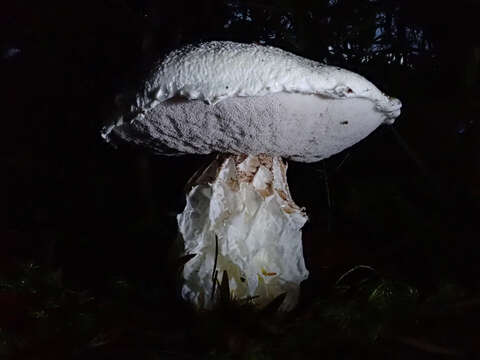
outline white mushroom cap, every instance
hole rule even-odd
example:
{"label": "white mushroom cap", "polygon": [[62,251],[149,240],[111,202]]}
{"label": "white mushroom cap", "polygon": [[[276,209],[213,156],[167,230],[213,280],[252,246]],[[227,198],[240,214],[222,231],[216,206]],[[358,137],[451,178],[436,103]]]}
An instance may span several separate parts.
{"label": "white mushroom cap", "polygon": [[113,132],[115,137],[145,145],[160,153],[200,153],[221,152],[239,154],[267,154],[273,156],[280,156],[298,161],[311,162],[330,156],[361,140],[382,123],[391,124],[400,113],[401,102],[384,94],[370,82],[358,74],[336,67],[328,66],[300,57],[277,48],[252,44],[216,41],[182,48],[171,53],[153,69],[142,90],[126,101],[127,108],[110,124],[104,127],[102,134],[108,141]]}

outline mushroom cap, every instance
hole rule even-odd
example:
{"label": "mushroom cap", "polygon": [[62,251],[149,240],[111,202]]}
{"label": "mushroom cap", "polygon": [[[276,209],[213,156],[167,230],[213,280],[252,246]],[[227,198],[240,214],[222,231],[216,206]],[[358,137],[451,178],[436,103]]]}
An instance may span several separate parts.
{"label": "mushroom cap", "polygon": [[339,152],[364,138],[377,127],[383,123],[391,124],[400,113],[401,104],[399,100],[387,96],[362,76],[347,70],[318,63],[270,46],[215,41],[196,45],[190,45],[172,52],[155,65],[139,91],[119,98],[117,116],[101,130],[106,141],[119,139],[147,146],[159,154],[177,154],[188,153],[207,154],[213,152],[240,154],[266,154],[306,162],[317,161]]}

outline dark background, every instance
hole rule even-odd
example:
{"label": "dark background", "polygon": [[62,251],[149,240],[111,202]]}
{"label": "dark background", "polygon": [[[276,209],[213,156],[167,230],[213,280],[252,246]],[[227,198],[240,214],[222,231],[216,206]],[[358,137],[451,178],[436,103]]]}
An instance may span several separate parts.
{"label": "dark background", "polygon": [[[480,286],[478,209],[480,204],[480,74],[479,1],[312,0],[300,1],[155,1],[101,0],[93,1],[8,2],[0,5],[0,80],[3,90],[2,122],[4,178],[6,182],[6,225],[0,232],[0,322],[0,354],[58,358],[80,357],[102,333],[115,352],[123,345],[136,356],[146,348],[135,341],[128,347],[110,333],[127,329],[141,333],[144,340],[145,321],[131,326],[132,319],[118,314],[133,313],[132,318],[154,318],[160,332],[189,327],[175,317],[187,312],[175,297],[167,255],[176,234],[176,215],[184,206],[183,186],[191,175],[212,157],[154,157],[144,150],[123,146],[116,150],[102,141],[98,131],[112,109],[114,95],[135,85],[149,65],[171,49],[189,43],[210,40],[227,40],[274,45],[305,57],[350,69],[367,77],[383,91],[402,100],[404,109],[393,127],[381,127],[362,142],[342,153],[317,164],[289,163],[289,184],[296,203],[306,207],[310,220],[304,228],[304,252],[311,278],[303,284],[302,300],[295,316],[310,320],[312,305],[332,294],[336,278],[360,263],[375,268],[378,277],[406,284],[418,294],[415,305],[423,305],[444,293],[450,304],[471,303],[462,313],[466,317],[452,328],[450,318],[420,330],[409,325],[403,334],[416,331],[445,347],[461,349],[466,357],[476,352],[470,334],[474,333]],[[239,356],[228,340],[216,342],[210,339],[197,344],[203,355],[222,353],[232,357]],[[163,342],[151,352],[163,359],[162,350],[174,348],[180,358],[196,352],[181,346],[191,338],[182,333],[185,338]],[[299,346],[305,354],[338,355],[328,344],[315,350],[294,343],[281,354],[295,359]],[[421,356],[435,356],[441,353],[410,344]],[[269,346],[259,341],[260,355],[270,356]],[[102,307],[120,309],[104,320]],[[84,294],[89,299],[87,311],[82,307]],[[393,354],[408,350],[389,346]],[[77,314],[86,314],[87,320],[77,320]],[[341,337],[339,343],[351,341],[350,336]]]}

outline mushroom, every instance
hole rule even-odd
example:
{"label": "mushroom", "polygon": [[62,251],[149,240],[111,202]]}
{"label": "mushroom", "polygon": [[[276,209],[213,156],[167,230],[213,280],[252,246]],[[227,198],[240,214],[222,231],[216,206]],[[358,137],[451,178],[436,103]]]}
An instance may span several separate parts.
{"label": "mushroom", "polygon": [[384,94],[370,82],[356,73],[303,58],[274,47],[221,41],[185,46],[172,52],[156,65],[138,92],[119,98],[119,110],[115,119],[103,128],[102,135],[109,142],[125,141],[143,145],[157,153],[167,155],[220,153],[218,157],[203,171],[198,172],[189,182],[185,210],[177,216],[183,255],[196,254],[183,268],[182,297],[200,308],[211,308],[215,301],[214,291],[216,282],[228,280],[231,295],[238,300],[247,299],[261,308],[280,294],[287,293],[280,310],[291,310],[298,301],[300,283],[308,277],[302,252],[301,229],[307,219],[304,208],[297,206],[291,196],[287,181],[285,159],[302,162],[316,162],[339,152],[363,139],[383,123],[392,124],[400,114],[401,102]]}

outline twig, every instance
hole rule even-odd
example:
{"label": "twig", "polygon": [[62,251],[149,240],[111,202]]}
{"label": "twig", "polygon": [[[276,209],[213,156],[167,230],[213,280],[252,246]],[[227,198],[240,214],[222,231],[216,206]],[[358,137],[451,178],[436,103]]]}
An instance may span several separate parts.
{"label": "twig", "polygon": [[345,273],[336,281],[335,285],[337,285],[342,281],[348,276],[352,273],[360,269],[366,269],[374,272],[376,271],[373,267],[366,265],[358,265],[349,270]]}
{"label": "twig", "polygon": [[328,222],[327,229],[330,233],[332,229],[332,216],[331,209],[332,205],[331,200],[330,190],[328,178],[328,174],[326,164],[326,160],[323,160],[322,164],[323,166],[323,175],[325,187],[327,202],[328,211],[327,216]]}
{"label": "twig", "polygon": [[212,288],[211,298],[212,302],[214,300],[215,292],[217,284],[218,272],[217,268],[218,250],[218,238],[216,234],[215,235],[215,251],[214,264],[212,274],[212,279],[213,283]]}
{"label": "twig", "polygon": [[216,274],[217,261],[218,255],[218,238],[216,234],[215,237],[215,251],[214,264],[212,274],[212,279],[214,279]]}
{"label": "twig", "polygon": [[330,213],[331,207],[331,200],[329,183],[328,179],[328,175],[326,165],[325,159],[322,163],[323,167],[324,180],[326,192],[327,201],[327,205]]}
{"label": "twig", "polygon": [[409,157],[416,165],[425,177],[429,177],[430,172],[427,168],[423,162],[419,157],[411,148],[408,144],[394,127],[390,126],[389,128],[390,128],[397,142],[401,147],[407,154]]}
{"label": "twig", "polygon": [[343,165],[350,156],[350,153],[347,153],[340,163],[334,170],[334,172],[338,171]]}

